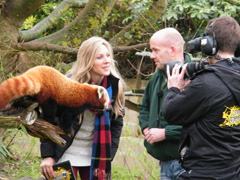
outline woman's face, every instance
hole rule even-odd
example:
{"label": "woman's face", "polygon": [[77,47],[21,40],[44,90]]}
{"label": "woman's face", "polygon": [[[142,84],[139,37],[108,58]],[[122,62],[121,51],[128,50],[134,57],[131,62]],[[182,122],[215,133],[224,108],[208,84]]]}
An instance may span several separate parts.
{"label": "woman's face", "polygon": [[101,83],[102,80],[104,76],[106,76],[110,75],[110,66],[111,58],[110,53],[105,45],[102,45],[100,48],[99,54],[97,54],[97,56],[94,62],[92,70],[90,71],[91,77],[94,82],[98,84]]}

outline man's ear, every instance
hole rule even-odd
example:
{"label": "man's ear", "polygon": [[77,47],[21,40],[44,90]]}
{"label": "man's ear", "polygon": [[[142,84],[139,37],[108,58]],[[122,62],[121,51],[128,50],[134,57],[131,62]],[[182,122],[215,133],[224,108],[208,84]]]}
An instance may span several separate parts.
{"label": "man's ear", "polygon": [[171,45],[170,48],[170,53],[171,57],[174,57],[175,59],[177,52],[177,50],[175,46]]}

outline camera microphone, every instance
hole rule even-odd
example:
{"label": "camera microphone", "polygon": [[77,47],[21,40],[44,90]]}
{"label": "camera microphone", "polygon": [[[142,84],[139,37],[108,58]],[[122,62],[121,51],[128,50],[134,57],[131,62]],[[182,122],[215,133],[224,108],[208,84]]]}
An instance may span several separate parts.
{"label": "camera microphone", "polygon": [[163,97],[163,92],[160,90],[161,91],[157,92],[157,96],[161,98]]}

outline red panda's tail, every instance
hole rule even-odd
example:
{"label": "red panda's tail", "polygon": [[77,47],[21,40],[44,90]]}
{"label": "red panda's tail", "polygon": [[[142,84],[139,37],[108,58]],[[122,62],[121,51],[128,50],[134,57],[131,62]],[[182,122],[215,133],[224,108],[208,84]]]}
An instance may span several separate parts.
{"label": "red panda's tail", "polygon": [[39,92],[41,88],[41,86],[39,82],[34,78],[31,77],[31,76],[24,74],[17,76],[4,81],[1,85],[0,83],[0,109],[6,108],[7,104],[11,102],[13,99],[14,98],[20,97],[24,95],[33,95]]}

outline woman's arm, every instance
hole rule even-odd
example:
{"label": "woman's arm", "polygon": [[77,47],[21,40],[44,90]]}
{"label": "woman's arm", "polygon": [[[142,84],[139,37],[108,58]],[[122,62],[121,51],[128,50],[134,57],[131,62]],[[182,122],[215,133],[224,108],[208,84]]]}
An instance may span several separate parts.
{"label": "woman's arm", "polygon": [[120,137],[122,132],[123,122],[123,116],[118,116],[117,118],[113,118],[111,121],[111,136],[112,140],[111,155],[112,160],[113,160],[117,151],[119,145]]}

